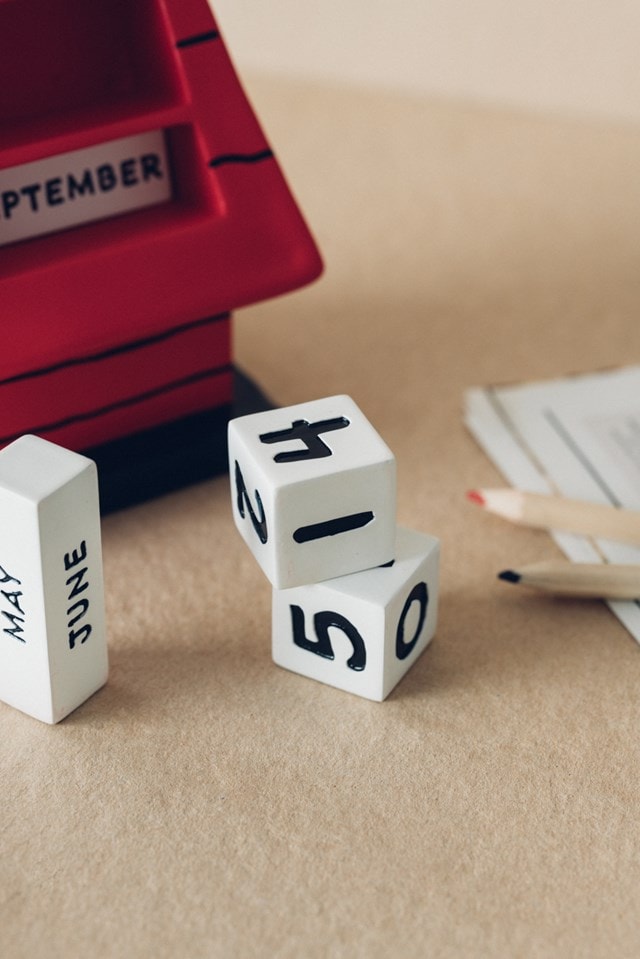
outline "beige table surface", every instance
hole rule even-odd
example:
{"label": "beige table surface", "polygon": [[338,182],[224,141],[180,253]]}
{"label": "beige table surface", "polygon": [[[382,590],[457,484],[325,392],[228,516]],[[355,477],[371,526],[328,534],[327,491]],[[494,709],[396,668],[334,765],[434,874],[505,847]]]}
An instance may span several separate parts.
{"label": "beige table surface", "polygon": [[315,286],[237,315],[236,357],[280,405],[347,391],[362,408],[397,455],[399,521],[442,539],[441,614],[435,642],[384,704],[368,702],[276,668],[270,661],[270,588],[231,524],[227,480],[217,479],[108,518],[103,525],[111,668],[109,685],[61,724],[52,728],[0,705],[0,954],[16,957],[239,957],[636,957],[640,952],[640,709],[640,649],[602,604],[537,598],[495,581],[496,570],[556,553],[547,534],[514,528],[484,515],[464,500],[465,489],[501,479],[461,424],[461,393],[470,385],[538,378],[640,361],[640,130],[442,103],[252,79],[254,102],[324,251],[327,275]]}

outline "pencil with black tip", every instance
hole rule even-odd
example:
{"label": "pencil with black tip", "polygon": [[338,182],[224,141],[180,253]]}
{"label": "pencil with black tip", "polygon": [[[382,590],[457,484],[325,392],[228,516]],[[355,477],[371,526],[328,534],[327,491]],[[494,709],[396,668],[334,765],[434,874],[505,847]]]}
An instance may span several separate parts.
{"label": "pencil with black tip", "polygon": [[497,577],[501,580],[560,595],[589,598],[631,600],[640,598],[640,565],[575,563],[553,560],[540,562],[502,571]]}
{"label": "pencil with black tip", "polygon": [[506,488],[473,490],[466,494],[468,498],[490,512],[513,522],[535,528],[554,529],[630,543],[640,544],[640,512],[589,502],[531,493]]}

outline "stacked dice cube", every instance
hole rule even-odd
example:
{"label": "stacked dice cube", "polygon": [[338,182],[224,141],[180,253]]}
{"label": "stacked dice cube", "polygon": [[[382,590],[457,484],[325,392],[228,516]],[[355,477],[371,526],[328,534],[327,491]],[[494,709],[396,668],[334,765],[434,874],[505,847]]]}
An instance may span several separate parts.
{"label": "stacked dice cube", "polygon": [[432,640],[437,620],[439,545],[437,538],[396,526],[396,468],[394,455],[350,397],[336,396],[238,418],[229,423],[229,460],[233,514],[237,528],[272,585],[272,657],[277,664],[302,675],[373,700],[383,701]]}
{"label": "stacked dice cube", "polygon": [[[285,668],[371,699],[383,700],[430,642],[435,630],[437,611],[439,544],[434,537],[396,527],[395,457],[349,396],[340,396],[234,419],[229,423],[229,455],[234,517],[239,530],[273,585],[272,651],[275,662]],[[106,682],[108,668],[104,608],[97,473],[93,461],[34,436],[24,436],[0,451],[0,600],[0,699],[48,723],[60,721]]]}

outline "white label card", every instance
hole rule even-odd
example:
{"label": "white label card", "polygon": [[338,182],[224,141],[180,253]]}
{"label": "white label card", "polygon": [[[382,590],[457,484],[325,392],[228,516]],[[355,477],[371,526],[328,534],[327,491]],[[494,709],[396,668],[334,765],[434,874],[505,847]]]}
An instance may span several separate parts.
{"label": "white label card", "polygon": [[151,131],[80,150],[57,155],[34,162],[0,170],[0,246],[161,203],[171,199],[170,174],[164,132]]}
{"label": "white label card", "polygon": [[[640,365],[627,368],[517,386],[468,390],[465,399],[465,422],[482,447],[513,486],[533,492],[548,493],[640,511]],[[551,535],[568,558],[578,562],[640,563],[640,547],[555,531]],[[611,601],[608,605],[640,643],[640,601]]]}

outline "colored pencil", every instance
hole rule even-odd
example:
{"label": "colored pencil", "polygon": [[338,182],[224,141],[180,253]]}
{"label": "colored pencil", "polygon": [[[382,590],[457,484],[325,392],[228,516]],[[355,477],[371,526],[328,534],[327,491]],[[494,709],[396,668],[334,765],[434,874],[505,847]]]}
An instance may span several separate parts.
{"label": "colored pencil", "polygon": [[605,599],[640,599],[640,565],[630,565],[573,563],[564,561],[543,561],[537,563],[506,570],[498,574],[498,578],[509,583],[519,584],[559,595]]}
{"label": "colored pencil", "polygon": [[577,500],[524,492],[514,489],[483,489],[470,491],[467,496],[471,501],[480,505],[487,511],[516,523],[536,528],[556,529],[624,542],[640,544],[640,512]]}

